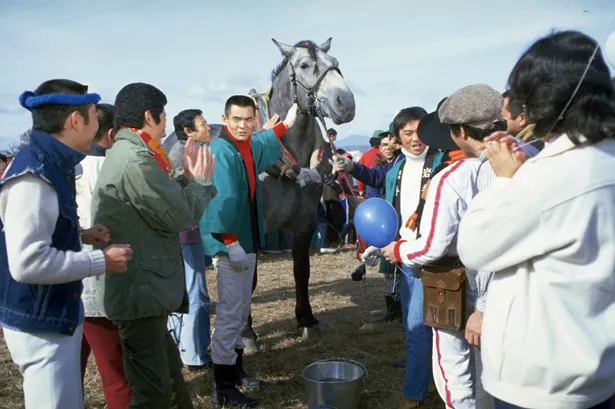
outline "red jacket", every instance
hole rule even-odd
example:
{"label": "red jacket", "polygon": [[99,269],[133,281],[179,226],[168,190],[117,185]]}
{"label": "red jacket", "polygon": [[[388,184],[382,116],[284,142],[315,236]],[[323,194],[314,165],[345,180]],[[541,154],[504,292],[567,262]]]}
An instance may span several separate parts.
{"label": "red jacket", "polygon": [[[382,154],[379,147],[373,147],[364,153],[359,160],[359,164],[371,169],[375,166],[375,162],[378,154]],[[365,193],[365,184],[357,180],[357,186],[360,193]]]}

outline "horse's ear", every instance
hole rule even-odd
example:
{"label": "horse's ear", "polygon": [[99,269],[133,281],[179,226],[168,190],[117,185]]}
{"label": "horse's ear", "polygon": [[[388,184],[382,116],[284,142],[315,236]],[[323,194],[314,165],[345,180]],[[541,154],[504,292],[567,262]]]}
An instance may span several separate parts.
{"label": "horse's ear", "polygon": [[285,57],[290,57],[294,51],[294,47],[290,45],[280,43],[274,39],[272,37],[272,40],[274,43]]}
{"label": "horse's ear", "polygon": [[327,53],[329,50],[331,45],[332,37],[330,37],[330,38],[320,45],[319,47],[323,52]]}

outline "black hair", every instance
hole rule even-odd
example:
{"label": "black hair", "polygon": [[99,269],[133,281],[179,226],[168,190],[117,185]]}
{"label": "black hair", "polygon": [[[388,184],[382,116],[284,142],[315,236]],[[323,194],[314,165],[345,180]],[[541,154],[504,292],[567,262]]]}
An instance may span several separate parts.
{"label": "black hair", "polygon": [[145,125],[145,112],[150,111],[157,125],[160,121],[160,115],[164,112],[164,108],[167,103],[167,99],[164,93],[153,85],[142,83],[131,83],[122,88],[116,97],[115,103],[116,113],[116,127],[128,127],[140,129]]}
{"label": "black hair", "polygon": [[94,138],[94,141],[97,142],[103,139],[104,135],[110,130],[114,128],[115,108],[112,104],[100,103],[96,105],[97,115],[99,126],[98,130]]}
{"label": "black hair", "polygon": [[424,118],[427,114],[426,110],[421,107],[416,106],[403,109],[395,116],[393,123],[393,129],[395,140],[401,143],[399,134],[400,130],[409,122],[414,121],[419,121]]}
{"label": "black hair", "polygon": [[[551,34],[535,42],[522,56],[513,69],[508,80],[510,95],[509,105],[516,105],[518,109],[523,109],[528,122],[535,124],[535,133],[546,136],[549,132],[566,133],[574,144],[579,144],[581,135],[591,143],[596,143],[607,138],[615,138],[615,94],[609,70],[600,50],[597,49],[594,59],[589,60],[599,44],[592,38],[577,31],[565,31]],[[560,116],[587,68],[587,73],[563,115]]]}
{"label": "black hair", "polygon": [[256,115],[256,108],[253,98],[243,95],[234,95],[229,98],[226,102],[225,107],[225,114],[228,118],[230,111],[231,106],[246,107],[252,107]]}
{"label": "black hair", "polygon": [[338,135],[337,131],[333,128],[329,128],[327,131],[328,134],[331,135],[336,136]]}
{"label": "black hair", "polygon": [[369,139],[369,143],[372,148],[377,147],[379,147],[381,142],[381,138],[379,137],[373,137]]}
{"label": "black hair", "polygon": [[[84,119],[85,124],[89,124],[89,115],[88,117],[89,104],[76,106],[64,105],[47,104],[32,109],[33,130],[39,130],[51,134],[63,132],[66,120],[73,112],[77,111]],[[88,90],[87,86],[74,81],[63,79],[55,79],[43,82],[33,93],[37,96],[51,94],[61,94],[82,95],[86,94]]]}
{"label": "black hair", "polygon": [[200,109],[188,109],[180,112],[173,120],[175,132],[178,140],[187,140],[188,138],[184,131],[184,128],[188,128],[191,132],[196,130],[194,121],[197,116],[201,116],[203,113]]}
{"label": "black hair", "polygon": [[497,120],[492,123],[487,129],[483,129],[469,126],[461,124],[451,124],[450,127],[451,131],[457,136],[460,136],[462,127],[464,129],[467,136],[471,138],[476,140],[481,141],[486,137],[490,135],[495,132],[501,131],[505,131],[507,127],[506,120]]}
{"label": "black hair", "polygon": [[516,104],[511,104],[510,101],[510,92],[511,91],[507,90],[501,94],[504,99],[509,98],[508,104],[507,105],[507,109],[513,119],[517,119],[518,116],[522,113],[523,113],[522,107],[520,107]]}

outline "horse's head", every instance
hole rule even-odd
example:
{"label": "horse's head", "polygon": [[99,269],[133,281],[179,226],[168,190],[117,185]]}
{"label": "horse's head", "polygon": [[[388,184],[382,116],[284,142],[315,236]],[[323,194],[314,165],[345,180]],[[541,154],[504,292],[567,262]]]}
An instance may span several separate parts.
{"label": "horse's head", "polygon": [[331,37],[326,42],[318,46],[310,41],[302,41],[293,46],[280,43],[272,39],[284,56],[284,60],[280,66],[274,73],[274,78],[284,69],[288,70],[290,78],[290,88],[291,96],[296,99],[301,110],[314,115],[318,109],[321,114],[332,119],[335,124],[347,123],[353,120],[355,115],[355,103],[354,96],[343,78],[339,69],[337,59],[327,54],[331,44]]}

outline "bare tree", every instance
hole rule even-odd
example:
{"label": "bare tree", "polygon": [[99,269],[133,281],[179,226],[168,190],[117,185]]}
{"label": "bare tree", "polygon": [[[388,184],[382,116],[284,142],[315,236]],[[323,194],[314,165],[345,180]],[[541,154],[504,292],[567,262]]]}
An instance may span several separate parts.
{"label": "bare tree", "polygon": [[28,129],[19,136],[19,138],[18,142],[13,143],[9,148],[9,152],[15,153],[22,147],[29,142],[31,131],[31,129]]}

